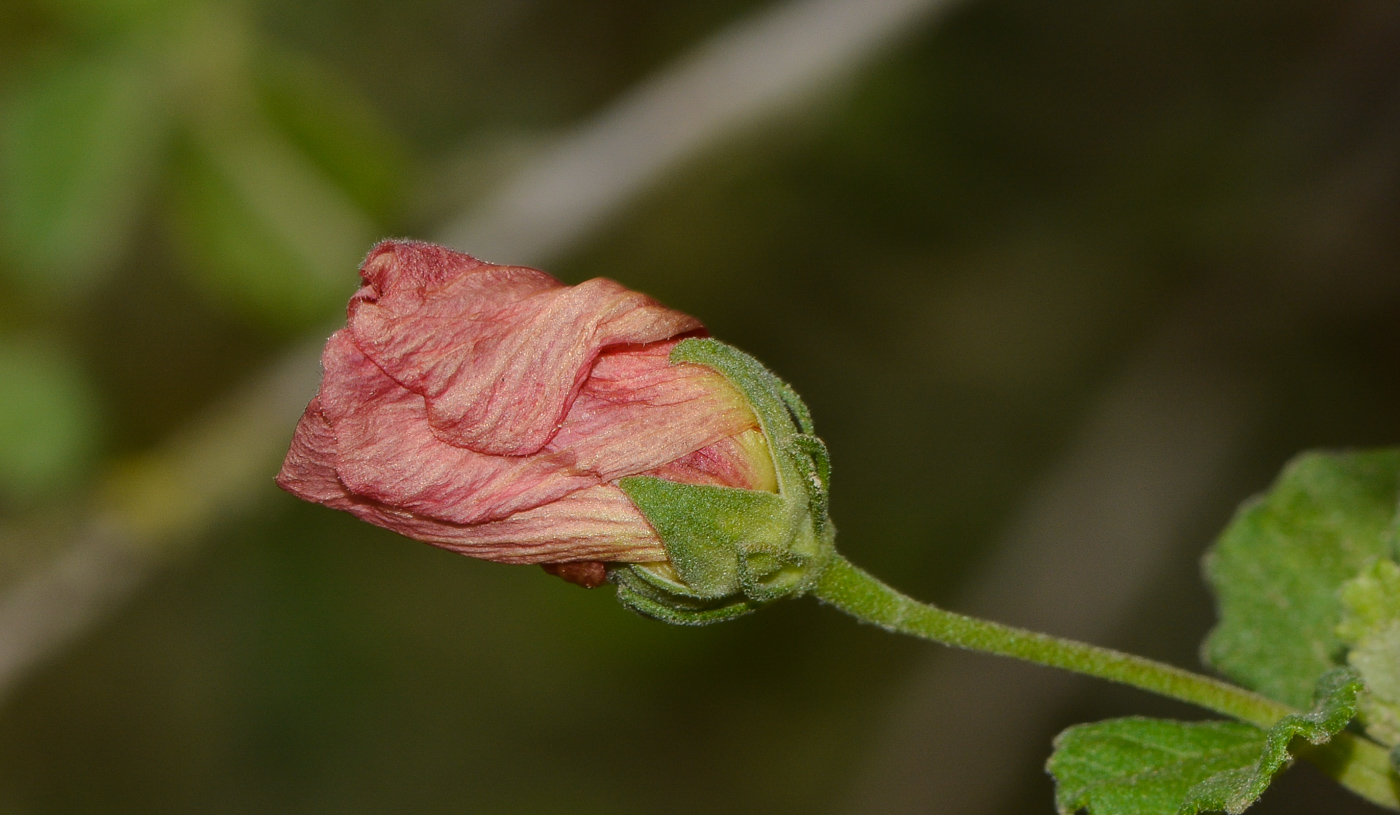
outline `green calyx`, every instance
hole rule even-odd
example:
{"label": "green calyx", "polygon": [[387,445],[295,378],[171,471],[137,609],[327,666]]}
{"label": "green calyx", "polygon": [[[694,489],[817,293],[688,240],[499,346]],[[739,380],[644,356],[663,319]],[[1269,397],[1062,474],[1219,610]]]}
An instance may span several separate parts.
{"label": "green calyx", "polygon": [[828,519],[829,457],[822,441],[814,435],[809,411],[794,391],[751,356],[714,339],[688,339],[676,345],[669,358],[672,364],[688,363],[706,366],[720,373],[745,397],[757,417],[771,455],[778,483],[778,493],[717,486],[682,484],[644,475],[620,479],[619,485],[660,535],[670,562],[664,565],[620,564],[610,568],[609,577],[616,584],[619,601],[635,611],[670,623],[700,625],[727,620],[779,599],[798,596],[811,589],[834,552],[834,528]]}

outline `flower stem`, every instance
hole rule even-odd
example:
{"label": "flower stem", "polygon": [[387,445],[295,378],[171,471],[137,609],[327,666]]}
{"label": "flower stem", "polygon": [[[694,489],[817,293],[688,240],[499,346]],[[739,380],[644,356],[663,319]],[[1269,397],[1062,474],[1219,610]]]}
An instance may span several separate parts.
{"label": "flower stem", "polygon": [[[1006,656],[1121,683],[1193,704],[1267,729],[1295,709],[1234,685],[1145,658],[947,611],[909,598],[835,554],[821,576],[813,592],[817,598],[865,622],[890,630],[961,648]],[[1347,787],[1379,805],[1400,810],[1400,796],[1384,749],[1366,739],[1343,733],[1324,746],[1309,746],[1300,752]]]}

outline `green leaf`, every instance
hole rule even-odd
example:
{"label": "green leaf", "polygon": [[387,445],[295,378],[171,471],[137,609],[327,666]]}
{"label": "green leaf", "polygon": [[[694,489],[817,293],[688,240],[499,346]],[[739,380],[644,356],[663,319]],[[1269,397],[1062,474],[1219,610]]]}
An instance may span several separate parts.
{"label": "green leaf", "polygon": [[788,534],[784,500],[772,493],[708,485],[688,485],[647,476],[620,479],[619,485],[644,514],[664,542],[670,563],[680,577],[700,598],[717,599],[741,592],[740,560],[742,551],[755,548],[767,548],[768,540],[777,538],[785,542]]}
{"label": "green leaf", "polygon": [[1220,622],[1205,643],[1205,657],[1219,670],[1244,685],[1296,708],[1306,705],[1312,688],[1322,674],[1343,662],[1344,645],[1336,630],[1343,611],[1338,589],[1369,563],[1388,555],[1400,476],[1400,451],[1391,449],[1360,453],[1306,453],[1290,463],[1268,494],[1243,506],[1206,559],[1206,574],[1219,599]]}
{"label": "green leaf", "polygon": [[64,296],[83,291],[100,280],[103,272],[114,266],[139,214],[148,174],[164,133],[154,81],[133,59],[121,54],[99,58],[71,58],[32,75],[0,106],[0,238],[8,251],[7,265],[27,289],[49,296]]}
{"label": "green leaf", "polygon": [[1241,812],[1261,796],[1274,777],[1292,758],[1287,748],[1295,737],[1300,737],[1315,745],[1326,743],[1355,716],[1358,696],[1364,686],[1355,671],[1343,667],[1325,674],[1319,682],[1316,695],[1317,700],[1310,713],[1287,716],[1269,729],[1261,752],[1253,763],[1213,775],[1191,789],[1180,811],[1184,815],[1213,811],[1224,811],[1233,814]]}
{"label": "green leaf", "polygon": [[335,74],[303,56],[271,48],[258,63],[258,88],[262,103],[270,119],[326,177],[334,181],[359,207],[380,221],[387,221],[396,213],[409,172],[405,151],[371,107]]}
{"label": "green leaf", "polygon": [[95,445],[98,410],[92,388],[73,357],[45,343],[0,341],[0,495],[14,501],[29,500],[78,476],[90,458]]}
{"label": "green leaf", "polygon": [[297,327],[330,318],[357,287],[356,268],[377,234],[366,215],[293,145],[264,122],[251,121],[229,128],[207,128],[184,154],[178,179],[174,214],[181,245],[187,255],[195,280],[221,300],[229,301],[274,324]]}
{"label": "green leaf", "polygon": [[1292,759],[1287,747],[1296,736],[1322,745],[1347,724],[1354,714],[1361,681],[1351,669],[1339,669],[1324,676],[1317,689],[1318,701],[1310,713],[1287,716],[1267,731],[1244,723],[1219,721],[1190,723],[1134,717],[1072,727],[1060,734],[1047,767],[1057,781],[1056,802],[1061,814],[1085,810],[1092,815],[1195,815],[1206,812],[1240,813],[1260,797],[1278,771]]}
{"label": "green leaf", "polygon": [[1336,632],[1350,648],[1347,657],[1348,663],[1359,672],[1367,688],[1360,701],[1360,717],[1369,735],[1391,747],[1400,743],[1400,566],[1388,559],[1377,561],[1342,587],[1343,619]]}
{"label": "green leaf", "polygon": [[1191,723],[1132,717],[1070,727],[1057,737],[1053,754],[1046,768],[1056,779],[1056,805],[1062,814],[1086,809],[1094,815],[1176,815],[1194,787],[1214,775],[1248,765],[1258,757],[1265,744],[1265,733],[1253,725],[1222,721]]}

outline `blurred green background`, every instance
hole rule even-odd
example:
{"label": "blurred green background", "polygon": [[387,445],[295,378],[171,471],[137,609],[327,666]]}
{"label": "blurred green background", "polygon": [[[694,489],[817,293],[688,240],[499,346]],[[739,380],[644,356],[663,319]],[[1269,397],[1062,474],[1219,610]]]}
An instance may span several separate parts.
{"label": "blurred green background", "polygon": [[[291,433],[211,420],[236,389],[339,319],[362,253],[380,236],[434,237],[591,117],[701,44],[767,8],[750,0],[447,0],[255,2],[228,0],[0,0],[0,589],[13,595],[110,520],[120,526],[142,578],[11,683],[0,714],[0,813],[796,813],[1052,811],[1050,783],[1040,770],[1054,732],[1072,722],[1124,713],[1199,714],[1140,694],[981,660],[959,662],[800,601],[706,630],[672,628],[625,613],[604,589],[587,593],[530,569],[477,562],[412,542],[275,491],[276,456],[248,464],[259,476],[216,502],[200,497],[229,474],[206,450],[282,448]],[[1400,7],[1394,1],[970,0],[911,22],[891,44],[782,110],[732,130],[645,185],[625,207],[547,265],[566,282],[609,276],[692,314],[790,379],[809,402],[836,463],[833,514],[849,557],[914,595],[997,614],[1025,576],[1020,544],[1064,538],[1035,578],[1090,622],[1055,627],[1191,667],[1213,615],[1195,563],[1235,507],[1304,447],[1394,444],[1400,397]],[[1083,506],[1123,518],[1111,546],[1160,537],[1137,577],[1103,570],[1100,556],[1072,545]],[[1264,798],[1259,813],[1366,811],[1304,767]],[[1040,700],[988,725],[984,748],[964,748],[978,703],[938,676],[1003,678],[1002,697]],[[1074,587],[1079,578],[1122,590],[1108,610]],[[0,614],[0,664],[16,640],[2,626],[44,620]],[[1035,603],[1003,614],[1035,625]],[[205,439],[179,459],[179,439]]]}

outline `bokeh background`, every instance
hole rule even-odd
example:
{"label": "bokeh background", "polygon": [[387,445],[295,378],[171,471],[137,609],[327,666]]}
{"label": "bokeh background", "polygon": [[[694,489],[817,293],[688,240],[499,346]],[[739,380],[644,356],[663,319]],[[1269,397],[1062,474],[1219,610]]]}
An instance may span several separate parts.
{"label": "bokeh background", "polygon": [[[0,813],[1051,813],[1051,785],[1040,769],[1054,733],[1072,722],[1125,714],[1201,715],[1139,693],[892,637],[802,600],[706,630],[664,627],[533,569],[474,562],[290,499],[271,485],[294,420],[315,386],[314,349],[339,319],[363,251],[384,235],[438,238],[498,262],[537,262],[569,283],[606,275],[704,318],[715,334],[761,357],[805,394],[836,462],[833,512],[849,557],[918,597],[1192,666],[1213,613],[1196,564],[1231,512],[1302,448],[1394,444],[1400,428],[1400,6],[1392,0],[1143,0],[648,0],[302,0],[0,0]],[[1266,795],[1259,813],[1367,811],[1304,766]]]}

